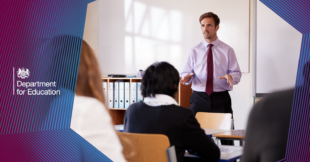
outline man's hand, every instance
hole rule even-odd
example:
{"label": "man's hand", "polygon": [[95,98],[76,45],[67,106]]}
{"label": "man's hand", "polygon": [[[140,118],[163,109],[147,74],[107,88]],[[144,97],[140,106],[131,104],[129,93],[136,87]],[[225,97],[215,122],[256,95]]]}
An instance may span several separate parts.
{"label": "man's hand", "polygon": [[194,74],[195,73],[191,73],[183,77],[180,81],[180,83],[184,84],[188,82]]}
{"label": "man's hand", "polygon": [[225,79],[228,81],[226,82],[230,84],[229,88],[233,87],[233,81],[231,75],[227,74],[223,75],[225,76],[219,77],[219,79]]}

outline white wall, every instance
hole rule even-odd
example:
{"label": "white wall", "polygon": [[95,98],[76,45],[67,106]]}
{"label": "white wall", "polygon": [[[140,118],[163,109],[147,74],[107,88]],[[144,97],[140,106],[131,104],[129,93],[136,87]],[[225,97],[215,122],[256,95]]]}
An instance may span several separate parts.
{"label": "white wall", "polygon": [[248,117],[248,115],[253,105],[252,88],[251,89],[252,83],[252,78],[251,73],[243,73],[242,76],[240,83],[237,85],[235,85],[233,91],[229,91],[232,100],[232,104],[234,119],[235,129],[245,129]]}
{"label": "white wall", "polygon": [[[234,89],[233,90],[229,92],[231,97],[232,103],[232,107],[234,115],[234,123],[235,129],[245,129],[247,125],[247,122],[249,114],[252,108],[254,103],[254,99],[252,96],[252,80],[253,68],[250,64],[249,69],[249,73],[242,73],[242,77],[241,80],[238,85],[234,85]],[[253,0],[250,0],[249,9],[250,9],[249,16],[250,21],[249,22],[250,27],[249,34],[249,48],[250,57],[249,59],[251,64],[253,62],[253,40],[254,36],[252,31],[253,31],[255,24],[252,23],[253,19],[253,12],[255,12],[255,3],[253,3]],[[239,145],[239,142],[235,141],[235,145],[237,142]]]}
{"label": "white wall", "polygon": [[218,33],[219,39],[223,41],[234,48],[242,72],[249,72],[249,0],[236,0],[232,1],[226,0],[194,0],[196,1],[188,0],[183,1],[175,0],[105,0],[99,0],[99,58],[102,63],[100,67],[103,74],[120,73],[122,74],[135,73],[140,69],[145,69],[151,64],[157,61],[166,61],[174,65],[179,72],[181,72],[188,56],[190,49],[203,40],[200,28],[199,19],[201,14],[211,11],[219,15],[221,21]]}
{"label": "white wall", "polygon": [[[234,86],[234,90],[230,92],[232,100],[232,105],[234,113],[235,125],[235,129],[245,129],[249,111],[251,110],[253,103],[252,90],[251,85],[252,87],[252,69],[250,65],[249,73],[244,73],[239,84]],[[92,47],[98,50],[98,37],[99,33],[98,26],[98,20],[95,19],[97,14],[110,14],[105,11],[98,9],[98,0],[91,3],[88,7],[86,22],[85,26],[84,37]],[[106,22],[105,27],[107,29],[112,28],[115,22],[113,20],[109,20],[109,22]],[[203,39],[199,32],[200,28],[197,19],[193,20],[193,25],[197,25],[197,30],[200,38]],[[112,37],[120,37],[118,33],[108,33],[105,35],[107,38]],[[120,44],[113,45],[103,44],[99,44],[103,48],[111,46],[116,48]],[[193,45],[186,45],[186,54]],[[123,32],[124,25],[116,28],[119,29],[119,32]],[[109,60],[110,55],[113,55],[113,53],[108,53],[110,54],[105,56],[105,60]],[[195,10],[195,8],[188,7],[188,10]],[[221,28],[229,28],[229,26],[223,26],[222,24]],[[125,15],[113,15],[118,17],[122,17]],[[103,64],[104,60],[100,60],[99,64]],[[247,0],[246,4],[247,6],[249,2]],[[122,4],[114,4],[117,5],[124,5]],[[251,60],[253,58],[246,58]],[[195,39],[190,37],[189,39]],[[114,6],[109,6],[112,8]],[[249,53],[249,48],[247,52]],[[249,46],[249,43],[246,45]],[[122,52],[124,51],[119,51]]]}
{"label": "white wall", "polygon": [[98,33],[99,29],[98,20],[99,15],[98,12],[98,6],[99,2],[98,1],[94,1],[94,2],[89,3],[87,7],[86,21],[85,22],[83,39],[90,45],[96,55],[98,54],[99,40]]}
{"label": "white wall", "polygon": [[302,34],[292,26],[262,3],[263,2],[257,1],[257,42],[256,77],[256,94],[260,94],[269,93],[285,89],[293,88],[295,85],[299,58],[302,39]]}

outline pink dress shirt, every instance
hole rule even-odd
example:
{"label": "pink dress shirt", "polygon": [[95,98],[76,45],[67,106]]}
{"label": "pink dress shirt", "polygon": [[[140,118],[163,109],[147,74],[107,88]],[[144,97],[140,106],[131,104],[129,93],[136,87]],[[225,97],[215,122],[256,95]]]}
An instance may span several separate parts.
{"label": "pink dress shirt", "polygon": [[[232,90],[234,88],[229,88],[229,84],[226,79],[220,79],[218,78],[228,73],[232,76],[234,85],[239,84],[242,74],[240,70],[236,56],[233,49],[228,45],[218,39],[213,42],[212,52],[213,58],[213,92],[220,92],[228,90]],[[207,79],[207,60],[208,42],[203,41],[192,48],[190,52],[186,63],[181,74],[182,79],[186,75],[191,73],[195,73],[191,80],[186,83],[188,85],[192,82],[191,88],[195,91],[201,92],[205,92],[206,85]]]}

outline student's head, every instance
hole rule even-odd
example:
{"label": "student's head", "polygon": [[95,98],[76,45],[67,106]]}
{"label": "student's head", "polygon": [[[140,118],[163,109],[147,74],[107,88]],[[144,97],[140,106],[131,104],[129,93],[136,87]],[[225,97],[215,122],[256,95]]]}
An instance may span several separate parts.
{"label": "student's head", "polygon": [[178,86],[179,82],[179,74],[177,70],[170,64],[166,62],[158,62],[153,64],[146,69],[145,73],[142,78],[141,89],[141,90],[143,97],[152,97],[156,95],[154,94],[165,94],[174,97],[174,96],[177,91]]}
{"label": "student's head", "polygon": [[219,18],[217,15],[211,12],[207,12],[209,13],[205,13],[200,16],[199,21],[201,26],[201,30],[203,34],[205,40],[210,40],[215,41],[212,39],[216,39],[217,37],[217,32],[219,28],[220,19]]}
{"label": "student's head", "polygon": [[101,75],[96,57],[90,46],[83,40],[82,45],[80,60],[78,72],[78,74],[75,93],[78,95],[84,96],[93,97],[99,100],[103,103],[104,103],[104,97],[102,83],[101,79]]}

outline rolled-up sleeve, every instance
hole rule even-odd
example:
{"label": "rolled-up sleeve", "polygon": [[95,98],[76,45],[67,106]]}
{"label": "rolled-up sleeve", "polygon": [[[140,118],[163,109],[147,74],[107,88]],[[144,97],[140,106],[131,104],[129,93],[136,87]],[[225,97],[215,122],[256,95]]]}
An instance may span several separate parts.
{"label": "rolled-up sleeve", "polygon": [[228,74],[230,74],[231,75],[233,80],[233,84],[235,85],[239,83],[242,75],[237,59],[234,51],[231,47],[228,52],[229,59],[228,70]]}
{"label": "rolled-up sleeve", "polygon": [[[193,49],[191,49],[189,54],[185,65],[182,71],[181,76],[182,78],[187,75],[191,73],[194,73],[194,70],[193,66],[194,68],[194,63],[192,58],[193,56]],[[193,78],[192,76],[192,78],[184,85],[188,85],[192,82]]]}

